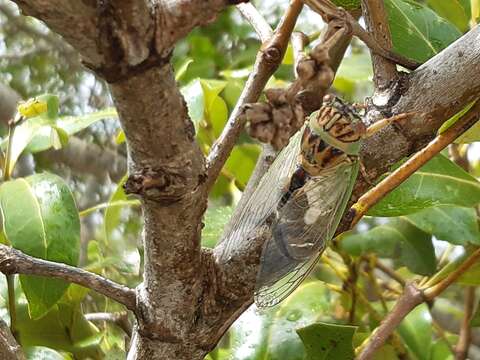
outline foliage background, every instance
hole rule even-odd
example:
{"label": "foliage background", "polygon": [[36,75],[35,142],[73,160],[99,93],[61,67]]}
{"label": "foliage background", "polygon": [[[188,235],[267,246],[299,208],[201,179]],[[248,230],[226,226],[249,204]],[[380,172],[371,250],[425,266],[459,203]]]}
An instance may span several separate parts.
{"label": "foliage background", "polygon": [[[448,263],[480,243],[477,208],[480,201],[480,185],[475,177],[480,173],[477,148],[478,132],[475,128],[457,149],[469,162],[468,173],[448,160],[448,153],[434,159],[371,211],[370,216],[352,232],[342,236],[342,251],[354,256],[358,268],[356,310],[354,319],[347,318],[353,299],[347,288],[349,272],[337,254],[328,250],[311,277],[289,298],[275,309],[260,311],[252,307],[237,321],[209,358],[217,359],[303,359],[312,353],[323,354],[321,347],[310,350],[311,339],[320,332],[328,339],[339,339],[338,354],[330,353],[328,359],[351,357],[351,342],[357,347],[384,316],[401,290],[400,285],[374,268],[379,260],[406,280],[432,275]],[[30,124],[26,126],[33,136],[13,143],[22,153],[13,176],[21,177],[46,171],[58,174],[72,193],[80,213],[81,234],[78,238],[79,257],[73,263],[133,287],[141,281],[142,251],[139,236],[142,224],[136,201],[126,197],[121,186],[124,179],[126,149],[107,88],[102,81],[83,69],[75,52],[60,38],[34,19],[22,17],[9,1],[0,0],[0,78],[2,98],[15,97],[26,99],[45,93],[57,94],[60,112],[52,121],[70,136],[68,147],[88,144],[78,157],[88,157],[92,144],[113,157],[123,159],[123,168],[114,172],[109,169],[91,173],[55,157],[55,141]],[[173,61],[202,149],[207,153],[224,126],[250,72],[260,43],[251,28],[233,8],[221,14],[214,24],[195,30],[176,46]],[[21,342],[32,359],[107,358],[124,358],[126,335],[117,325],[104,322],[90,323],[84,315],[99,312],[121,312],[122,307],[99,295],[72,284],[52,305],[35,315],[30,298],[30,312],[21,286],[17,282],[18,328]],[[479,17],[471,12],[475,1],[463,0],[386,0],[395,51],[423,63],[467,31]],[[452,349],[457,340],[463,305],[462,290],[465,286],[478,286],[480,267],[476,266],[431,306],[421,305],[406,318],[399,329],[399,336],[411,358],[436,360],[453,358]],[[214,247],[248,180],[260,151],[260,145],[243,133],[211,193],[202,236],[203,246]],[[354,39],[337,74],[332,90],[349,101],[363,102],[372,92],[372,71],[368,48]],[[293,79],[293,56],[290,48],[282,64],[266,87],[286,87]],[[323,25],[319,16],[305,8],[296,28],[317,39]],[[287,1],[256,3],[271,25],[276,25],[287,5]],[[398,359],[397,349],[390,343],[377,355],[378,359]],[[0,316],[8,323],[6,286],[3,282]],[[18,201],[12,207],[22,210],[32,206],[39,196]],[[77,238],[78,231],[71,229],[54,241],[61,242]],[[322,325],[306,326],[318,322],[358,326],[357,330]],[[480,358],[478,335],[473,341],[472,358]],[[1,196],[4,205],[12,194],[5,190]],[[36,228],[22,236],[30,240]],[[53,290],[43,291],[46,298],[53,296]],[[2,121],[5,138],[7,116]],[[472,326],[480,324],[475,316]],[[0,113],[6,113],[4,102]]]}

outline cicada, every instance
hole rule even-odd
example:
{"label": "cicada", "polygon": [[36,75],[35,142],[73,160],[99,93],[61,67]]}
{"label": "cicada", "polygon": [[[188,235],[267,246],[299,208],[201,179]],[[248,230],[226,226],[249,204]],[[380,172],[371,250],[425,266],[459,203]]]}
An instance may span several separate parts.
{"label": "cicada", "polygon": [[261,180],[258,186],[233,225],[226,241],[225,251],[230,251],[237,241],[243,241],[255,235],[260,227],[267,224],[271,230],[271,235],[264,244],[256,283],[255,300],[258,307],[273,306],[287,297],[302,281],[309,273],[334,235],[351,194],[359,169],[359,153],[361,141],[366,132],[366,127],[354,109],[336,97],[327,95],[321,108],[310,115],[304,126],[291,138],[289,145],[282,150]]}

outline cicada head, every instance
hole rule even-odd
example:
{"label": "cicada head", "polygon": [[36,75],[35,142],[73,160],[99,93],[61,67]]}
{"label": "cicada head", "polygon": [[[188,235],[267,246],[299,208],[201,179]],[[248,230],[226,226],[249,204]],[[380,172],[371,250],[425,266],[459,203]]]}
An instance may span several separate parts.
{"label": "cicada head", "polygon": [[336,96],[330,95],[326,95],[323,100],[323,104],[319,111],[313,114],[310,118],[309,125],[313,132],[320,136],[328,143],[336,147],[346,153],[354,155],[358,154],[360,141],[366,132],[366,127],[357,113],[350,105],[346,104]]}

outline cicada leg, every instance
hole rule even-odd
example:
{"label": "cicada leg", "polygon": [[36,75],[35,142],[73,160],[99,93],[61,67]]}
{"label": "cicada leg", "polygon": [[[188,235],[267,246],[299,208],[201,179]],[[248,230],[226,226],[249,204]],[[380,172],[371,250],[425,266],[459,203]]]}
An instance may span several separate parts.
{"label": "cicada leg", "polygon": [[376,122],[367,128],[366,135],[365,133],[365,138],[372,136],[380,130],[394,122],[398,121],[403,120],[409,119],[415,115],[415,112],[406,112],[408,113],[404,113],[398,114],[388,118],[385,118]]}

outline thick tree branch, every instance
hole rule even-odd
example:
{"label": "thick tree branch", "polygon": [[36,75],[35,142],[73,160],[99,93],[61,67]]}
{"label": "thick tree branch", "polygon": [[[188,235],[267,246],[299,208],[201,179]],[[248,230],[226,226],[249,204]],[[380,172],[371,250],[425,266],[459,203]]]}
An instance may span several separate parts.
{"label": "thick tree branch", "polygon": [[0,359],[5,360],[25,360],[26,358],[16,340],[13,336],[7,324],[2,320],[0,320]]}
{"label": "thick tree branch", "polygon": [[89,288],[118,302],[124,305],[130,310],[136,311],[136,298],[135,291],[125,286],[120,285],[93,273],[71,266],[65,264],[47,261],[29,256],[16,249],[0,244],[0,271],[5,274],[18,274],[43,276],[56,278],[68,281]]}

